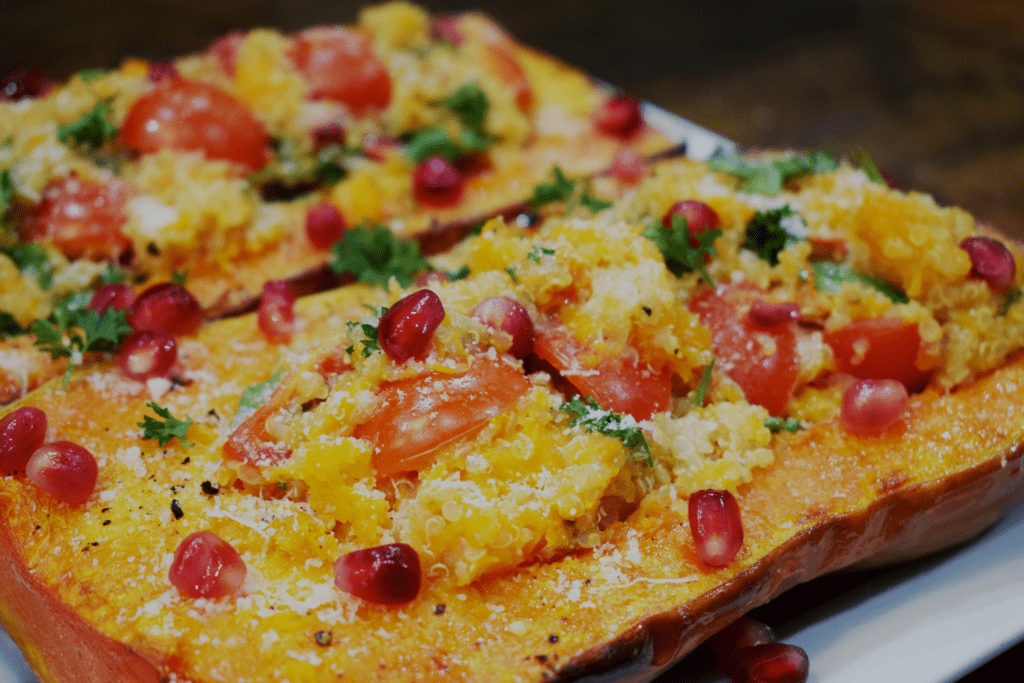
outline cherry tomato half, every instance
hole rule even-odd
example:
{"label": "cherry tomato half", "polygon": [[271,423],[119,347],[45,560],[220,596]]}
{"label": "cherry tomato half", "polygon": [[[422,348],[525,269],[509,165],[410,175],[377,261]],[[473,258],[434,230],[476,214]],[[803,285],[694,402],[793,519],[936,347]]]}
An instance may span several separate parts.
{"label": "cherry tomato half", "polygon": [[824,340],[832,347],[837,359],[839,371],[863,379],[895,379],[903,383],[909,393],[920,391],[929,382],[932,370],[922,370],[915,364],[922,344],[917,323],[909,324],[893,318],[879,318],[856,321],[840,329],[825,333]]}
{"label": "cherry tomato half", "polygon": [[312,99],[327,99],[345,103],[356,115],[385,108],[391,100],[391,79],[386,67],[374,53],[369,42],[357,33],[344,27],[320,27],[305,31],[296,38],[291,53],[291,57],[307,82]]}

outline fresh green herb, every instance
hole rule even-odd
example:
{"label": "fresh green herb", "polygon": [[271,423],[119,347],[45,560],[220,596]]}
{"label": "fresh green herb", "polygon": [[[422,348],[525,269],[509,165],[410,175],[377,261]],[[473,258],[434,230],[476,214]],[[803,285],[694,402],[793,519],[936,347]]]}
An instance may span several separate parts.
{"label": "fresh green herb", "polygon": [[723,234],[721,228],[694,234],[690,233],[686,220],[683,216],[672,215],[672,229],[666,230],[659,221],[652,221],[641,235],[654,242],[664,256],[667,268],[677,276],[683,273],[698,271],[708,284],[715,285],[705,267],[705,257],[718,255],[713,242]]}
{"label": "fresh green herb", "polygon": [[442,156],[453,162],[459,159],[463,154],[462,150],[452,141],[447,132],[439,127],[431,127],[418,132],[409,140],[406,152],[408,157],[416,163],[420,163],[433,156]]}
{"label": "fresh green herb", "polygon": [[725,152],[719,148],[708,160],[708,166],[714,170],[727,172],[742,178],[745,182],[740,188],[741,192],[770,195],[779,194],[785,181],[792,177],[814,173],[825,173],[835,170],[840,162],[837,157],[821,150],[789,158],[755,164],[734,152]]}
{"label": "fresh green herb", "polygon": [[517,275],[517,270],[515,266],[508,266],[504,268],[505,272],[509,275],[514,282],[518,282]]}
{"label": "fresh green herb", "polygon": [[595,213],[611,207],[612,203],[595,198],[590,195],[590,184],[588,180],[582,179],[569,180],[557,164],[553,169],[554,182],[541,184],[535,187],[533,195],[529,201],[532,206],[536,208],[546,204],[558,202],[564,203],[566,214],[570,213],[578,206],[582,206]]}
{"label": "fresh green herb", "polygon": [[174,438],[178,438],[184,446],[192,448],[194,444],[190,443],[185,440],[189,427],[194,424],[192,418],[186,415],[187,420],[183,421],[173,417],[168,409],[160,406],[151,400],[146,406],[152,409],[160,420],[145,414],[142,422],[136,424],[144,430],[142,439],[156,439],[161,447],[165,446]]}
{"label": "fresh green herb", "polygon": [[102,101],[97,103],[95,107],[74,122],[60,127],[58,131],[58,137],[61,142],[67,142],[70,138],[78,145],[82,146],[89,150],[96,150],[103,146],[107,140],[111,139],[117,135],[118,130],[107,117],[108,104]]}
{"label": "fresh green herb", "polygon": [[578,416],[570,422],[570,427],[581,425],[588,431],[595,431],[612,437],[619,438],[626,447],[636,452],[642,450],[646,455],[648,466],[654,465],[648,441],[634,418],[630,416],[603,410],[593,397],[581,397],[577,395],[571,400],[560,405],[559,409],[574,413]]}
{"label": "fresh green herb", "polygon": [[287,483],[283,481],[278,481],[276,484],[280,491],[286,491],[288,487]]}
{"label": "fresh green herb", "polygon": [[445,105],[467,129],[482,133],[484,123],[489,106],[487,97],[477,85],[470,83],[462,86],[444,100]]}
{"label": "fresh green herb", "polygon": [[186,268],[180,271],[176,270],[172,271],[169,278],[170,282],[183,287],[187,284],[189,276],[189,269]]}
{"label": "fresh green herb", "polygon": [[822,261],[812,263],[816,290],[837,293],[841,290],[843,282],[859,282],[875,289],[895,303],[908,303],[909,299],[899,287],[885,280],[864,274],[852,271],[848,264],[837,264],[832,262]]}
{"label": "fresh green herb", "polygon": [[0,339],[9,337],[20,336],[27,333],[27,329],[21,328],[14,316],[8,312],[4,311],[0,311]]}
{"label": "fresh green herb", "polygon": [[459,144],[461,148],[462,156],[487,150],[494,144],[494,140],[482,132],[467,128],[460,131]]}
{"label": "fresh green herb", "polygon": [[331,249],[332,259],[330,266],[336,273],[355,273],[357,281],[384,287],[393,276],[403,288],[412,283],[416,274],[428,268],[428,264],[421,255],[416,242],[399,240],[385,226],[360,227],[345,231],[342,237]]}
{"label": "fresh green herb", "polygon": [[257,410],[261,406],[267,402],[281,382],[284,374],[283,370],[280,370],[263,382],[251,385],[242,392],[239,402],[239,408],[232,422],[232,427],[236,428]]}
{"label": "fresh green herb", "polygon": [[105,269],[100,273],[99,277],[102,284],[119,284],[127,281],[127,274],[123,269],[112,263],[107,262]]}
{"label": "fresh green herb", "polygon": [[696,406],[700,407],[704,406],[708,390],[709,390],[713,367],[715,362],[713,357],[711,362],[704,368],[701,379],[695,394],[694,400]]}
{"label": "fresh green herb", "polygon": [[13,205],[13,184],[9,169],[4,169],[0,174],[0,227],[5,224],[9,213]]}
{"label": "fresh green herb", "polygon": [[790,206],[786,205],[778,209],[756,212],[747,225],[745,231],[745,240],[741,246],[752,250],[762,259],[769,262],[772,266],[779,264],[778,256],[780,252],[790,245],[800,242],[803,238],[787,229],[785,223],[788,218],[799,215]]}
{"label": "fresh green herb", "polygon": [[801,421],[795,418],[773,417],[766,418],[765,425],[772,433],[776,433],[780,431],[797,432],[803,428]]}
{"label": "fresh green herb", "polygon": [[67,357],[71,358],[65,377],[65,384],[73,365],[80,361],[80,354],[90,351],[111,351],[116,349],[121,342],[131,331],[126,319],[126,312],[109,308],[101,312],[86,309],[81,299],[71,299],[56,306],[49,320],[37,319],[30,329],[36,337],[35,346],[50,354],[52,359]]}
{"label": "fresh green herb", "polygon": [[865,174],[872,182],[878,183],[883,185],[887,184],[880,171],[867,151],[860,147],[852,153],[851,157],[853,161]]}
{"label": "fresh green herb", "polygon": [[0,251],[9,257],[22,273],[35,278],[40,287],[44,290],[49,290],[51,286],[54,267],[45,250],[41,245],[34,243],[19,243]]}
{"label": "fresh green herb", "polygon": [[106,75],[111,72],[107,69],[101,68],[85,69],[77,73],[78,77],[85,81],[89,81]]}
{"label": "fresh green herb", "polygon": [[535,263],[539,263],[543,256],[555,255],[555,250],[539,245],[534,245],[527,258]]}
{"label": "fresh green herb", "polygon": [[1005,316],[1008,312],[1010,307],[1021,299],[1023,293],[1021,287],[1017,287],[1007,291],[1001,304],[998,310],[998,316]]}
{"label": "fresh green herb", "polygon": [[450,281],[456,281],[464,279],[470,275],[470,268],[468,265],[464,265],[456,271],[443,271],[448,277]]}
{"label": "fresh green herb", "polygon": [[[371,322],[360,322],[350,321],[346,323],[349,329],[359,328],[364,336],[359,342],[363,345],[362,354],[364,358],[368,358],[375,351],[381,351],[378,333],[378,325],[380,317],[389,310],[386,306],[379,309],[372,309],[377,319]],[[347,348],[346,351],[350,354],[354,353],[354,345]]]}

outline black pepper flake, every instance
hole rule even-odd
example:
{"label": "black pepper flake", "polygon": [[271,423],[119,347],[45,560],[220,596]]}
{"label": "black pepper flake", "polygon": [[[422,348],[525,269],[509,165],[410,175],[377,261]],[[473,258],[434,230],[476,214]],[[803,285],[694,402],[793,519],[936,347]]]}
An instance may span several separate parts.
{"label": "black pepper flake", "polygon": [[547,655],[535,655],[534,657],[537,661],[541,663],[545,663],[547,661],[548,657]]}
{"label": "black pepper flake", "polygon": [[209,480],[204,480],[201,484],[201,489],[204,494],[212,496],[215,495],[219,495],[220,487],[211,483]]}
{"label": "black pepper flake", "polygon": [[148,243],[146,249],[148,254],[153,256],[157,256],[161,253],[159,249],[154,243],[150,242],[152,243]]}
{"label": "black pepper flake", "polygon": [[324,631],[322,630],[315,633],[315,640],[318,645],[326,647],[330,645],[332,641],[332,631]]}
{"label": "black pepper flake", "polygon": [[444,614],[446,609],[446,604],[440,603],[435,606],[434,611],[434,615],[440,615]]}
{"label": "black pepper flake", "polygon": [[171,504],[171,511],[173,515],[176,520],[180,520],[184,516],[184,512],[178,500],[176,499],[172,499]]}
{"label": "black pepper flake", "polygon": [[110,507],[106,507],[101,510],[101,513],[105,513],[110,511],[111,509]]}
{"label": "black pepper flake", "polygon": [[651,308],[647,306],[642,306],[642,307],[643,312],[648,316],[652,316],[653,312]]}
{"label": "black pepper flake", "polygon": [[191,460],[190,457],[191,456],[186,456],[181,462],[181,464],[185,465],[189,464]]}
{"label": "black pepper flake", "polygon": [[552,644],[557,644],[559,641],[559,636],[556,634],[550,634],[548,637],[548,642]]}
{"label": "black pepper flake", "polygon": [[102,525],[105,526],[109,525],[111,524],[111,520],[107,519],[108,520],[103,520]]}

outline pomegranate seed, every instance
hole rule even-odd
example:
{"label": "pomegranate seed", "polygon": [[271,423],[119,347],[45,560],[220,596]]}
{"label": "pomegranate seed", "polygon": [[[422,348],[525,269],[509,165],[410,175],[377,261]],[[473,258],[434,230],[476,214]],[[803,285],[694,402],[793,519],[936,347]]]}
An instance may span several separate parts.
{"label": "pomegranate seed", "polygon": [[803,683],[807,680],[809,671],[809,661],[806,653],[803,649],[793,645],[773,642],[751,646],[738,651],[731,669],[732,681],[736,683]]}
{"label": "pomegranate seed", "polygon": [[132,305],[128,315],[128,322],[135,331],[154,330],[166,332],[173,335],[192,335],[198,328],[203,318],[203,310],[197,300],[183,287],[174,283],[167,282],[154,285],[143,291]]}
{"label": "pomegranate seed", "polygon": [[314,151],[319,151],[325,148],[336,145],[343,146],[346,141],[346,130],[340,123],[334,122],[330,122],[319,125],[311,133]]}
{"label": "pomegranate seed", "polygon": [[699,243],[692,235],[714,230],[720,227],[721,222],[719,217],[712,207],[705,203],[697,200],[685,200],[673,204],[662,218],[662,225],[667,229],[672,229],[672,216],[678,216],[685,219],[691,236],[691,246],[697,247]]}
{"label": "pomegranate seed", "polygon": [[766,624],[745,615],[727,627],[717,633],[708,640],[707,646],[711,653],[718,668],[724,673],[729,674],[734,664],[736,653],[742,649],[775,641],[774,634],[771,628]]}
{"label": "pomegranate seed", "polygon": [[283,280],[274,280],[264,283],[258,313],[258,324],[260,329],[270,342],[276,344],[284,344],[289,342],[294,331],[295,316],[294,309],[296,298],[292,292],[288,283]]}
{"label": "pomegranate seed", "polygon": [[305,224],[306,234],[309,240],[317,249],[328,250],[341,236],[346,227],[346,223],[342,214],[334,204],[327,202],[323,202],[311,206],[307,212]]}
{"label": "pomegranate seed", "polygon": [[134,288],[127,284],[121,283],[112,283],[101,286],[94,292],[86,309],[101,312],[113,307],[114,311],[126,311],[131,307],[135,299],[135,293]]}
{"label": "pomegranate seed", "polygon": [[56,441],[37,448],[30,457],[26,466],[26,473],[29,479],[49,495],[63,502],[73,505],[84,503],[94,491],[98,474],[98,467],[94,456],[84,447],[68,441]]}
{"label": "pomegranate seed", "polygon": [[421,570],[419,556],[415,549],[405,543],[395,543],[354,551],[342,556],[334,563],[335,584],[339,590],[353,595],[369,602],[388,605],[409,602],[417,596],[421,582]]}
{"label": "pomegranate seed", "polygon": [[861,435],[876,435],[882,432],[902,415],[908,406],[909,399],[907,389],[900,381],[893,379],[865,379],[857,382],[848,388],[842,395],[840,416],[843,424],[850,432]]}
{"label": "pomegranate seed", "polygon": [[779,303],[766,301],[761,299],[754,299],[748,312],[748,316],[752,322],[765,326],[773,326],[785,322],[799,320],[800,310],[799,304],[792,302]]}
{"label": "pomegranate seed", "polygon": [[734,558],[743,545],[743,530],[738,503],[730,492],[726,490],[705,489],[691,494],[688,503],[688,511],[691,533],[694,540],[697,554],[707,564],[717,567],[725,566]]}
{"label": "pomegranate seed", "polygon": [[0,419],[0,476],[6,476],[25,469],[28,461],[33,452],[43,445],[47,428],[47,418],[42,410],[32,407],[22,407]]}
{"label": "pomegranate seed", "polygon": [[169,581],[186,597],[214,599],[225,597],[236,592],[244,581],[247,573],[247,568],[237,550],[213,532],[205,530],[192,533],[183,540],[176,549],[169,573]]}
{"label": "pomegranate seed", "polygon": [[451,279],[444,271],[429,270],[419,274],[414,281],[414,285],[418,287],[431,287],[438,286],[451,281]]}
{"label": "pomegranate seed", "polygon": [[413,357],[418,357],[425,351],[431,340],[435,331],[445,317],[443,305],[437,294],[427,288],[416,292],[396,302],[381,318],[378,325],[378,337],[381,348],[388,356],[397,362],[403,362]]}
{"label": "pomegranate seed", "polygon": [[52,84],[42,71],[36,67],[24,66],[13,69],[0,78],[0,101],[16,101],[28,98],[34,98],[46,95],[52,88]]}
{"label": "pomegranate seed", "polygon": [[240,31],[233,31],[214,40],[206,49],[206,53],[214,56],[222,69],[229,76],[234,77],[238,52],[246,36],[244,32]]}
{"label": "pomegranate seed", "polygon": [[455,46],[461,45],[465,41],[465,36],[461,28],[461,17],[457,14],[441,14],[432,18],[430,25],[430,34],[432,39],[436,41],[443,41]]}
{"label": "pomegranate seed", "polygon": [[148,63],[148,70],[147,74],[148,78],[151,82],[157,82],[166,78],[174,78],[178,76],[178,72],[173,61],[167,60],[154,60]]}
{"label": "pomegranate seed", "polygon": [[1003,292],[1013,284],[1016,273],[1016,267],[1014,257],[1002,242],[994,238],[981,236],[975,236],[964,239],[959,246],[968,253],[972,264],[971,277],[985,280],[994,291]]}
{"label": "pomegranate seed", "polygon": [[472,316],[490,327],[501,330],[512,336],[512,343],[507,352],[516,358],[523,360],[532,353],[534,344],[534,325],[525,308],[516,299],[502,296],[485,299],[474,308]]}
{"label": "pomegranate seed", "polygon": [[444,207],[456,204],[460,199],[464,191],[465,181],[462,175],[449,160],[442,156],[434,156],[428,158],[417,166],[413,174],[413,194],[416,200],[425,205],[436,207]]}
{"label": "pomegranate seed", "polygon": [[609,174],[624,184],[636,184],[647,174],[648,165],[643,155],[633,149],[626,147],[619,151],[613,160],[609,170]]}
{"label": "pomegranate seed", "polygon": [[142,381],[154,377],[167,376],[177,357],[177,346],[175,338],[166,332],[150,330],[132,332],[122,343],[118,352],[119,365],[123,373],[130,378]]}
{"label": "pomegranate seed", "polygon": [[598,107],[594,114],[595,127],[600,131],[608,135],[624,139],[629,138],[639,131],[643,123],[640,100],[634,96],[623,94],[608,99]]}

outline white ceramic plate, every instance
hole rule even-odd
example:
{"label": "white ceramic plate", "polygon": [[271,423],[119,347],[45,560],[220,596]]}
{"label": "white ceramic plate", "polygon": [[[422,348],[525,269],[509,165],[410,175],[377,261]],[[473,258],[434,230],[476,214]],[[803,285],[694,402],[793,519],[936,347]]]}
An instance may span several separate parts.
{"label": "white ceramic plate", "polygon": [[[904,683],[946,683],[953,681],[1024,638],[1024,505],[977,539],[957,549],[894,569],[834,578],[827,577],[791,591],[770,606],[778,612],[792,612],[795,616],[771,622],[779,639],[806,649],[811,662],[810,683],[855,683],[893,681]],[[649,122],[677,140],[687,142],[690,157],[704,159],[718,148],[734,149],[734,143],[703,128],[648,104],[644,114]],[[0,683],[39,683],[5,632],[0,629]],[[718,683],[726,680],[706,670],[699,657],[691,657],[658,679],[658,683]]]}

